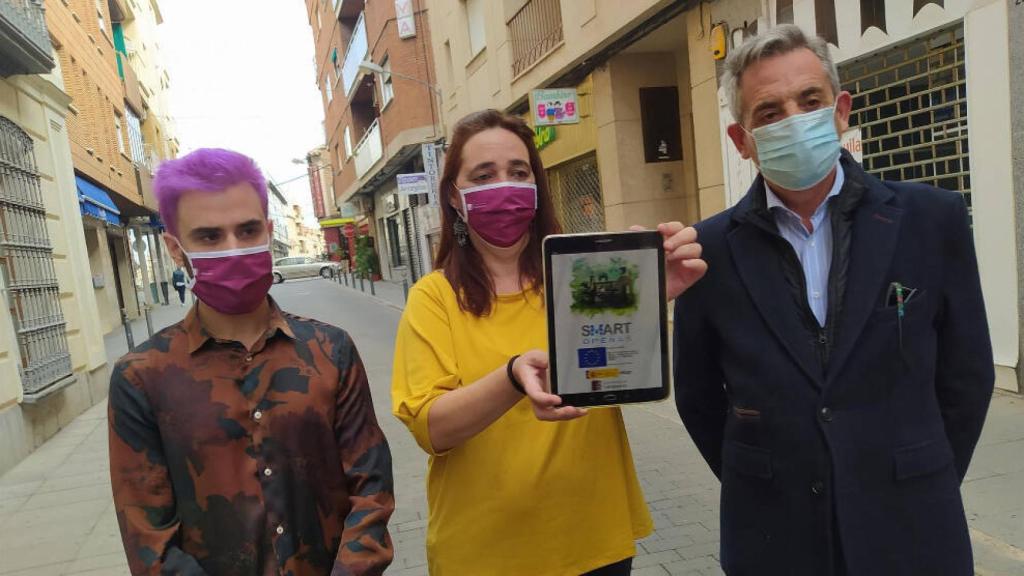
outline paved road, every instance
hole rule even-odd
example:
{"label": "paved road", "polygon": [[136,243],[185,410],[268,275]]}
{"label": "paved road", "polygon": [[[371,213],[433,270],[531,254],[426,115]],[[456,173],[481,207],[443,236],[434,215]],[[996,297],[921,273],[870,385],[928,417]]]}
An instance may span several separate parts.
{"label": "paved road", "polygon": [[[83,415],[8,474],[0,478],[0,576],[116,575],[127,574],[109,494],[105,410],[102,405]],[[671,402],[625,409],[625,416],[643,488],[655,520],[656,533],[640,543],[634,574],[650,576],[722,574],[717,565],[718,539],[718,485],[684,433]],[[391,528],[396,542],[396,560],[388,573],[398,576],[426,575],[424,543],[426,516],[424,481],[426,459],[404,427],[390,415],[389,392],[393,340],[402,301],[401,287],[384,285],[376,298],[339,285],[320,280],[287,282],[272,291],[284,309],[343,327],[354,336],[369,374],[376,408],[394,455],[397,505]],[[994,401],[988,424],[964,488],[978,564],[977,572],[983,576],[1024,575],[1024,399],[1000,394]],[[183,310],[160,308],[154,316],[157,327],[178,320]],[[113,355],[118,344],[115,336],[107,340]]]}

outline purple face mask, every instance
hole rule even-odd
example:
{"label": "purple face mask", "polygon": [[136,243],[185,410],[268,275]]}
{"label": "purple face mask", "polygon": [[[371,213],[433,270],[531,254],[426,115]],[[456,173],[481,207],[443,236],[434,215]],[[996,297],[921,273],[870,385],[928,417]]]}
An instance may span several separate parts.
{"label": "purple face mask", "polygon": [[183,252],[189,260],[193,276],[188,282],[188,286],[201,301],[222,314],[234,315],[249,313],[256,309],[267,296],[273,281],[272,272],[272,257],[269,246],[256,247],[212,252]]}
{"label": "purple face mask", "polygon": [[514,245],[527,231],[536,213],[537,205],[537,188],[535,184],[519,182],[500,182],[460,190],[464,210],[469,226],[485,241],[495,246],[505,248]]}

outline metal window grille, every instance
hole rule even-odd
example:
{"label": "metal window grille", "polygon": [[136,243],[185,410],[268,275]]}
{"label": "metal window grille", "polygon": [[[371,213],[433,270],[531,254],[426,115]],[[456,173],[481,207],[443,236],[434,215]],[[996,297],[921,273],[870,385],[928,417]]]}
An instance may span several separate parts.
{"label": "metal window grille", "polygon": [[11,120],[0,116],[0,266],[20,353],[20,369],[24,392],[28,395],[36,395],[72,372],[65,332],[65,323],[61,308],[59,289],[54,266],[39,176],[36,169],[32,139]]}
{"label": "metal window grille", "polygon": [[853,93],[853,110],[849,124],[862,128],[864,168],[884,180],[922,182],[963,193],[969,208],[971,204],[971,190],[968,137],[966,80],[963,26],[957,26],[841,66],[840,73],[843,88]]}
{"label": "metal window grille", "polygon": [[562,19],[559,0],[528,0],[507,24],[512,47],[512,68],[513,76],[518,76],[560,44],[563,39]]}
{"label": "metal window grille", "polygon": [[416,207],[420,204],[418,195],[409,196],[409,208],[404,211],[405,227],[409,249],[410,261],[409,280],[414,283],[423,275],[424,265],[420,249],[419,234],[420,236],[419,224],[416,212]]}
{"label": "metal window grille", "polygon": [[569,233],[596,232],[605,230],[604,209],[597,161],[595,153],[591,153],[551,168],[547,172],[553,203],[564,232]]}

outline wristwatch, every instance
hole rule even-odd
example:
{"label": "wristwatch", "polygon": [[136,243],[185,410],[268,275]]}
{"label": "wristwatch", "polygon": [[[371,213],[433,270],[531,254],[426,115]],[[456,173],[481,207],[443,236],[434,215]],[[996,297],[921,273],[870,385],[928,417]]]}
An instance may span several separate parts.
{"label": "wristwatch", "polygon": [[516,355],[511,357],[507,365],[507,376],[513,387],[521,394],[526,395],[526,391],[520,382],[516,378],[513,372],[514,363],[521,355]]}

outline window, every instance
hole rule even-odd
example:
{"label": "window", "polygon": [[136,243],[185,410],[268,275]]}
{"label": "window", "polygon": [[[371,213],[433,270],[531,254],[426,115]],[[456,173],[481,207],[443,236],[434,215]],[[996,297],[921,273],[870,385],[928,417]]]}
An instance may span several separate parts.
{"label": "window", "polygon": [[527,0],[511,19],[507,21],[507,31],[512,49],[512,75],[516,78],[563,43],[562,17],[559,0]]}
{"label": "window", "polygon": [[475,56],[485,48],[485,19],[484,14],[485,4],[485,0],[465,0],[465,6],[468,24],[470,51],[471,57]]}
{"label": "window", "polygon": [[346,125],[344,132],[344,142],[346,159],[352,156],[352,148],[350,127]]}
{"label": "window", "polygon": [[134,113],[130,107],[126,107],[127,130],[129,146],[132,160],[138,165],[152,169],[153,167],[149,165],[145,151],[144,139],[141,127],[141,122],[138,116]]}
{"label": "window", "polygon": [[337,48],[332,49],[332,60],[334,68],[335,78],[340,78],[342,74],[342,63],[340,59],[339,61]]}
{"label": "window", "polygon": [[3,185],[0,190],[0,300],[12,320],[17,348],[15,359],[26,398],[38,398],[46,395],[58,381],[72,374],[72,366],[66,338],[66,323],[62,313],[60,293],[48,230],[45,205],[35,159],[33,139],[15,123],[5,117],[0,117],[0,160],[4,167]]}
{"label": "window", "polygon": [[121,154],[126,155],[125,140],[122,120],[120,115],[115,110],[114,121],[117,138],[118,149]]}
{"label": "window", "polygon": [[447,83],[449,87],[454,87],[454,68],[452,52],[450,41],[446,40],[444,44],[444,48],[447,67],[446,74]]}
{"label": "window", "polygon": [[96,6],[97,18],[100,30],[106,32],[106,24],[104,15],[103,4],[103,0],[96,0]]}
{"label": "window", "polygon": [[333,87],[332,89],[333,82],[331,76],[330,71],[328,71],[323,81],[326,98],[328,104],[330,104],[333,98]]}
{"label": "window", "polygon": [[394,96],[393,86],[390,63],[388,58],[385,57],[382,67],[384,71],[380,76],[381,92],[381,108],[387,106]]}

